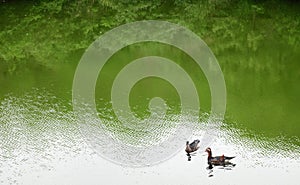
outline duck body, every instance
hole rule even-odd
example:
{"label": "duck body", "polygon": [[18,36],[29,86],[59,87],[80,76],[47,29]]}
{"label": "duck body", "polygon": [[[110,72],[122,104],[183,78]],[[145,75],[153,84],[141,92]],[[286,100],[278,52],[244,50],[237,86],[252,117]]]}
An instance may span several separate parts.
{"label": "duck body", "polygon": [[210,148],[208,148],[204,151],[208,153],[208,163],[210,166],[213,165],[218,166],[216,165],[221,165],[232,164],[228,161],[234,158],[236,157],[230,157],[222,155],[220,156],[214,156],[213,158],[212,153],[212,152]]}
{"label": "duck body", "polygon": [[196,139],[198,140],[195,140],[191,143],[190,144],[188,140],[186,143],[186,149],[185,150],[187,153],[188,154],[192,153],[198,150],[199,148],[198,144],[200,143],[200,140]]}
{"label": "duck body", "polygon": [[186,147],[185,151],[186,151],[188,157],[188,161],[191,161],[191,156],[190,154],[198,150],[199,148],[199,146],[198,146],[200,142],[200,140],[196,139],[198,140],[195,140],[191,143],[190,144],[188,140],[186,143]]}

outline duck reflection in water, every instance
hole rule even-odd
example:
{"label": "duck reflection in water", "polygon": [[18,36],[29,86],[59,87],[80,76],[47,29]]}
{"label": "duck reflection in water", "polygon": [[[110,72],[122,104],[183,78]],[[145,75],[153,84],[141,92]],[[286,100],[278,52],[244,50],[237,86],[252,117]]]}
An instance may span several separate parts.
{"label": "duck reflection in water", "polygon": [[185,151],[186,151],[188,157],[188,161],[191,161],[191,155],[194,155],[195,153],[199,148],[199,146],[200,140],[197,139],[195,140],[191,143],[190,144],[188,140],[186,143],[186,147]]}

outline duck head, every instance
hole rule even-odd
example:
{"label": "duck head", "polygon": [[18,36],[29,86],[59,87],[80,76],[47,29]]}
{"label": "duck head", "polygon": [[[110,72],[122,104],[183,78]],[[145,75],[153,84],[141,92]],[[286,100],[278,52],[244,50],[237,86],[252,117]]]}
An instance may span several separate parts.
{"label": "duck head", "polygon": [[211,148],[209,147],[207,148],[206,148],[205,152],[207,152],[209,157],[212,155]]}
{"label": "duck head", "polygon": [[209,153],[210,151],[211,153],[211,148],[207,147],[209,148],[206,148],[205,152]]}

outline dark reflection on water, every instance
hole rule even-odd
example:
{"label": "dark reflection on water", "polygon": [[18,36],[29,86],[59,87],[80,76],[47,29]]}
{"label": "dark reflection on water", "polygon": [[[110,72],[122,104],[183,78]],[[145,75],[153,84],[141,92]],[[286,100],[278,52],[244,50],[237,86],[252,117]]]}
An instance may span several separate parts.
{"label": "dark reflection on water", "polygon": [[186,154],[187,156],[187,161],[191,161],[192,160],[192,156],[196,156],[196,152],[191,154]]}
{"label": "dark reflection on water", "polygon": [[236,164],[229,162],[223,165],[216,165],[208,164],[210,165],[205,168],[208,170],[208,177],[213,177],[214,175],[213,173],[215,168],[215,170],[221,169],[219,170],[233,170],[233,169],[236,165]]}

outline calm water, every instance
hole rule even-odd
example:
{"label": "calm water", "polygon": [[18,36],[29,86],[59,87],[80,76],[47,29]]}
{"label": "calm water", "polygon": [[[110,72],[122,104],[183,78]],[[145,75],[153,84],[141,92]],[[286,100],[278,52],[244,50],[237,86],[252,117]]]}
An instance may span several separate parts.
{"label": "calm water", "polygon": [[[232,168],[226,168],[216,167],[212,170],[207,170],[206,155],[202,149],[188,162],[184,150],[184,140],[182,144],[182,150],[170,159],[158,165],[140,168],[129,168],[120,166],[103,159],[92,150],[80,133],[76,117],[72,111],[72,79],[78,62],[74,59],[70,59],[70,63],[57,64],[54,68],[47,68],[28,61],[13,74],[9,74],[5,69],[5,65],[1,63],[0,90],[1,94],[0,117],[0,184],[88,184],[111,183],[112,179],[115,184],[237,184],[297,184],[297,176],[300,171],[300,126],[298,122],[299,108],[298,110],[299,96],[300,68],[298,60],[299,56],[292,53],[286,63],[266,50],[266,56],[252,59],[239,56],[220,57],[220,62],[226,82],[228,97],[226,118],[221,129],[214,132],[218,136],[211,145],[214,154],[224,154],[237,156],[233,162],[238,165]],[[199,82],[197,88],[200,92],[201,112],[210,112],[210,96],[207,82],[200,69],[196,69],[192,61],[182,53],[174,52],[174,48],[149,44],[137,45],[124,49],[114,56],[104,68],[97,81],[96,94],[96,102],[100,118],[114,122],[115,116],[111,110],[110,90],[113,80],[122,67],[134,59],[146,55],[155,55],[168,57],[184,67],[189,73],[192,79]],[[170,84],[158,78],[148,78],[139,82],[134,86],[130,95],[130,104],[137,117],[143,118],[149,115],[148,104],[150,99],[155,96],[163,97],[169,105],[170,109],[168,113],[176,115],[180,109],[176,92]],[[131,142],[131,136],[138,140],[143,139],[144,135],[124,134],[125,141]],[[202,133],[201,129],[195,131],[191,139],[202,138]],[[250,62],[249,65],[241,65],[242,62]],[[114,156],[122,155],[121,151]],[[200,125],[205,118],[203,116]]]}
{"label": "calm water", "polygon": [[[11,68],[7,63],[0,61],[0,184],[38,184],[79,184],[170,184],[174,185],[189,184],[264,184],[293,185],[298,184],[300,169],[300,128],[299,119],[300,111],[299,107],[300,99],[300,53],[290,46],[281,44],[275,40],[260,40],[266,44],[255,52],[227,51],[216,55],[222,69],[226,83],[227,93],[227,111],[221,128],[213,132],[217,136],[211,146],[214,155],[223,154],[237,156],[233,161],[237,166],[230,168],[215,167],[212,171],[207,169],[206,156],[202,147],[189,163],[184,151],[185,140],[182,141],[182,149],[171,158],[157,165],[140,168],[123,167],[102,158],[90,147],[80,131],[80,123],[72,110],[72,89],[73,77],[80,58],[84,51],[78,51],[66,61],[52,64],[49,58],[49,65],[35,61],[25,61]],[[121,69],[133,60],[143,56],[154,55],[169,58],[186,70],[196,85],[201,105],[201,118],[190,139],[203,139],[202,125],[205,121],[211,107],[209,86],[203,73],[191,59],[184,53],[174,48],[154,43],[145,43],[135,45],[124,49],[115,54],[103,69],[98,78],[96,89],[96,104],[99,118],[106,120],[104,124],[111,123],[113,132],[117,132],[120,125],[113,111],[110,98],[113,81]],[[157,96],[163,98],[167,103],[169,108],[167,114],[176,117],[180,111],[180,99],[174,87],[168,82],[158,78],[145,78],[134,85],[130,94],[130,103],[131,109],[137,117],[143,119],[150,115],[148,107],[150,99]],[[167,132],[159,131],[148,134],[141,134],[137,131],[122,130],[123,132],[113,133],[128,143],[135,144],[140,140],[154,140]],[[177,119],[165,119],[162,124],[168,128]],[[111,156],[116,157],[124,154],[120,151]],[[110,153],[109,146],[104,152]],[[185,124],[190,124],[187,119]]]}

